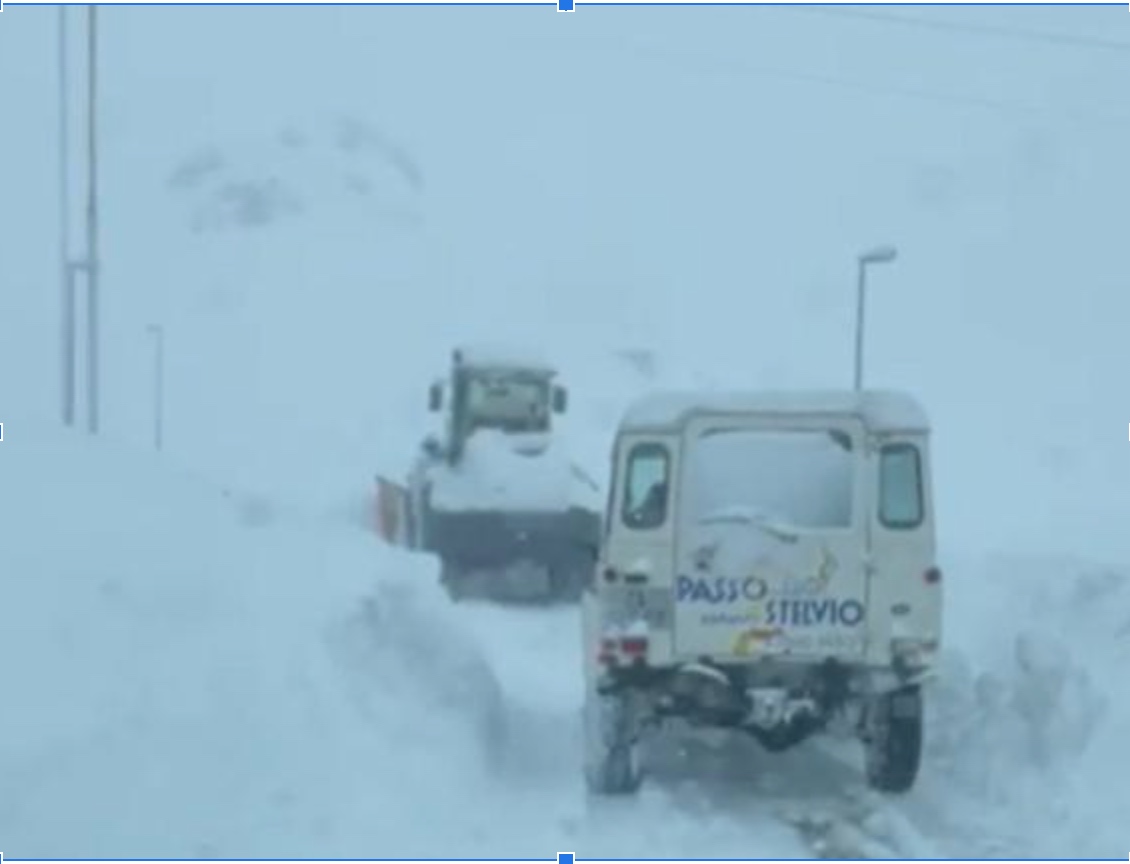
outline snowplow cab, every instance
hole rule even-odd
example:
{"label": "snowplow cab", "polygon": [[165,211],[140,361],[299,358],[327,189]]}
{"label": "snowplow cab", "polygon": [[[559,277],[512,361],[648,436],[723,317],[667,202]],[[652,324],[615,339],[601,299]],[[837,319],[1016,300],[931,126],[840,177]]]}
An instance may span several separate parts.
{"label": "snowplow cab", "polygon": [[433,412],[447,411],[446,425],[447,457],[450,464],[458,463],[462,457],[466,440],[477,430],[488,429],[515,435],[548,435],[553,431],[552,415],[566,413],[568,402],[568,389],[555,383],[556,369],[544,361],[498,350],[458,348],[453,351],[449,382],[435,381],[429,390],[429,409]]}

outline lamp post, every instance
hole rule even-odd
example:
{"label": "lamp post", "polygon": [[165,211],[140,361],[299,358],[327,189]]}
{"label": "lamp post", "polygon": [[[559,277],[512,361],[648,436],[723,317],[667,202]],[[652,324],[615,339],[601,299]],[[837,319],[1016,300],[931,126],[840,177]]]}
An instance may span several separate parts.
{"label": "lamp post", "polygon": [[868,266],[893,262],[897,256],[897,249],[892,246],[879,246],[859,255],[858,262],[857,304],[856,316],[855,361],[854,386],[857,391],[862,390],[863,372],[863,352],[865,317],[866,279]]}
{"label": "lamp post", "polygon": [[97,434],[99,427],[99,287],[101,263],[98,248],[98,180],[96,150],[97,141],[96,80],[97,60],[96,5],[89,5],[88,10],[88,187],[87,214],[87,253],[86,257],[88,298],[87,318],[88,330],[87,349],[88,425],[90,434]]}
{"label": "lamp post", "polygon": [[70,196],[68,166],[69,136],[67,97],[66,26],[67,6],[59,5],[57,31],[59,155],[58,161],[59,183],[59,256],[61,287],[61,326],[62,418],[65,426],[72,426],[74,422],[75,400],[75,312],[73,271],[69,256],[69,222]]}
{"label": "lamp post", "polygon": [[153,337],[154,343],[153,398],[153,424],[154,446],[157,451],[161,451],[163,444],[164,378],[164,331],[162,326],[158,324],[150,324],[147,328],[147,332]]}

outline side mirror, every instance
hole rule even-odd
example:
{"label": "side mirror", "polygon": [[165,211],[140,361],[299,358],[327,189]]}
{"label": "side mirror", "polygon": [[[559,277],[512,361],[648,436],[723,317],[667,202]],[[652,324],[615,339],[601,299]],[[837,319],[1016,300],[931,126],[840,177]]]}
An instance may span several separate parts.
{"label": "side mirror", "polygon": [[443,402],[443,385],[437,382],[432,384],[429,390],[429,398],[428,403],[429,411],[433,412],[437,412],[441,410]]}
{"label": "side mirror", "polygon": [[553,409],[555,413],[563,414],[567,411],[568,403],[568,391],[565,387],[559,386],[555,386],[553,390]]}

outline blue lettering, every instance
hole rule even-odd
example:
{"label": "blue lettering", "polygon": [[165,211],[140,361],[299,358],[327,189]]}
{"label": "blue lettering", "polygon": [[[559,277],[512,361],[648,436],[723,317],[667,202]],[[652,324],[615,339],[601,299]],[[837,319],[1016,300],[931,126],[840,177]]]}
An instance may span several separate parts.
{"label": "blue lettering", "polygon": [[696,580],[691,597],[692,601],[702,601],[710,603],[714,602],[709,584],[703,580]]}
{"label": "blue lettering", "polygon": [[[767,626],[806,628],[817,627],[857,627],[866,617],[866,607],[856,599],[837,600],[825,598],[797,599],[793,596],[787,599],[775,598],[765,604],[765,622]],[[720,577],[709,579],[678,576],[675,585],[676,602],[702,603],[713,606],[737,604],[743,602],[758,603],[769,594],[768,584],[758,577],[735,579]]]}
{"label": "blue lettering", "polygon": [[752,577],[745,580],[742,587],[742,592],[745,599],[749,601],[755,602],[763,599],[768,592],[768,587],[762,579],[756,577]]}
{"label": "blue lettering", "polygon": [[676,581],[676,602],[684,602],[692,597],[695,581],[688,577],[684,576],[679,576]]}
{"label": "blue lettering", "polygon": [[721,577],[712,579],[694,578],[686,576],[680,576],[676,578],[675,591],[676,601],[702,603],[713,605],[732,604],[742,601],[756,602],[764,598],[768,592],[768,587],[762,579],[753,577],[740,580]]}
{"label": "blue lettering", "polygon": [[821,625],[851,627],[859,626],[865,616],[865,609],[862,603],[853,599],[838,601],[827,599],[817,600],[773,599],[766,604],[766,625],[788,627],[812,627]]}
{"label": "blue lettering", "polygon": [[835,616],[836,609],[834,600],[825,599],[812,602],[812,624],[818,625]]}
{"label": "blue lettering", "polygon": [[859,625],[865,617],[865,608],[861,602],[854,600],[848,600],[840,604],[838,617],[843,626],[852,627]]}

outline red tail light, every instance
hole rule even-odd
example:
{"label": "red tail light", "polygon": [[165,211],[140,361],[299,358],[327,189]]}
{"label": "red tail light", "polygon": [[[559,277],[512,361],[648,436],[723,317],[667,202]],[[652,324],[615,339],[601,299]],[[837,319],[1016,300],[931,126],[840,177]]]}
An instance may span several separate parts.
{"label": "red tail light", "polygon": [[942,579],[942,571],[936,567],[930,567],[923,574],[924,581],[929,585],[939,584]]}
{"label": "red tail light", "polygon": [[626,656],[632,658],[644,657],[647,653],[648,641],[646,637],[623,637],[620,642],[620,650]]}

